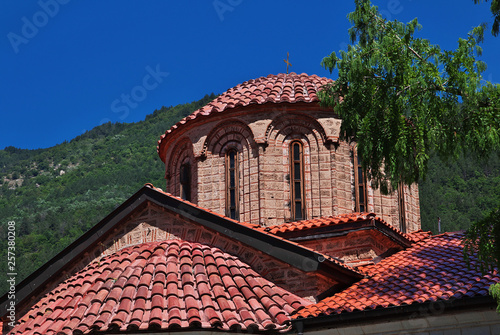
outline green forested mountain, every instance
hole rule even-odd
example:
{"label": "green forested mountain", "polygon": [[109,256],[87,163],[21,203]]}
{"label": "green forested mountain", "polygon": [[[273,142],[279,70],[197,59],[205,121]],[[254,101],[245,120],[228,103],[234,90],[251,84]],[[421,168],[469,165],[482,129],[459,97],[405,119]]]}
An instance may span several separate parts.
{"label": "green forested mountain", "polygon": [[434,156],[429,163],[429,171],[426,180],[419,184],[422,228],[437,233],[438,216],[441,220],[441,231],[455,231],[468,228],[472,222],[477,221],[487,215],[491,210],[500,205],[500,152],[492,154],[487,160],[480,160],[471,156],[463,156],[456,162],[443,162]]}
{"label": "green forested mountain", "polygon": [[[148,181],[158,187],[164,187],[164,166],[156,152],[156,143],[160,135],[177,121],[215,98],[213,94],[195,102],[157,110],[143,121],[131,124],[109,123],[99,126],[72,140],[47,149],[29,150],[8,147],[0,151],[0,258],[7,260],[7,222],[16,221],[16,258],[17,282],[19,282],[98,222]],[[492,207],[500,204],[500,160],[497,154],[486,163],[463,157],[458,163],[445,164],[436,159],[432,159],[427,180],[420,185],[421,212],[423,229],[436,231],[437,216],[441,217],[443,231],[452,231],[467,228],[472,220],[478,219]],[[0,270],[0,295],[7,291],[7,284],[5,279],[7,262],[3,261]]]}
{"label": "green forested mountain", "polygon": [[206,104],[216,97],[212,94],[196,102],[170,107],[164,107],[147,116],[144,121],[128,124],[103,124],[71,140],[47,149],[30,150],[8,147],[0,151],[0,259],[2,259],[0,271],[0,294],[7,292],[7,284],[5,278],[7,272],[7,222],[16,221],[16,266],[18,283],[98,222],[145,184],[149,182],[159,187],[164,187],[164,166],[156,152],[156,143],[161,135],[180,119]]}

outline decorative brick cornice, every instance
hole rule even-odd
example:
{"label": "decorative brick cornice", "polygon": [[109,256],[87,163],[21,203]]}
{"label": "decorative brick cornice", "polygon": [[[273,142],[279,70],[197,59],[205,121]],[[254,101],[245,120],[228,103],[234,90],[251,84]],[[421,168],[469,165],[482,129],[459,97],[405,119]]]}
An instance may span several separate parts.
{"label": "decorative brick cornice", "polygon": [[197,119],[204,118],[231,110],[252,105],[257,106],[262,105],[285,104],[309,104],[317,106],[319,101],[317,94],[321,87],[333,81],[330,79],[313,75],[291,73],[287,74],[270,75],[247,81],[236,86],[228,90],[206,105],[184,118],[173,126],[163,134],[158,142],[157,150],[163,162],[164,159],[166,139],[170,134]]}

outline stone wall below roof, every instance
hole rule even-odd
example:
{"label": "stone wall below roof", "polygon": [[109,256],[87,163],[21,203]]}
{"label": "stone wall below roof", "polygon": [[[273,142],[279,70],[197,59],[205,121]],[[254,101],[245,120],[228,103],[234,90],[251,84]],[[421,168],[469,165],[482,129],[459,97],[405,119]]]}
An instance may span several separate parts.
{"label": "stone wall below roof", "polygon": [[393,241],[381,232],[373,230],[362,230],[349,233],[345,235],[311,239],[306,241],[298,241],[299,244],[343,261],[347,266],[356,267],[371,264],[379,260],[388,256],[385,252],[390,251],[394,253],[403,249],[403,247]]}

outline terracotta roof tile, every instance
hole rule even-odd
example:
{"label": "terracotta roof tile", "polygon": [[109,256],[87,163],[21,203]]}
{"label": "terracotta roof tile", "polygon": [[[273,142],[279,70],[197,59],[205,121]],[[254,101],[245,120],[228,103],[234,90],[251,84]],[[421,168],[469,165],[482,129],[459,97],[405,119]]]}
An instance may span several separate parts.
{"label": "terracotta roof tile", "polygon": [[329,226],[342,224],[351,222],[364,221],[375,218],[385,223],[386,222],[377,217],[372,213],[350,213],[348,214],[343,214],[335,216],[324,217],[281,224],[263,228],[260,229],[273,234],[277,234],[295,231],[300,231],[309,229]]}
{"label": "terracotta roof tile", "polygon": [[[156,191],[177,199],[203,211],[209,212],[237,224],[256,230],[262,233],[270,235],[274,238],[286,241],[286,242],[297,246],[303,249],[312,251],[326,260],[351,272],[356,275],[360,275],[360,272],[347,264],[340,260],[319,252],[311,248],[304,246],[299,243],[283,238],[271,232],[269,227],[262,227],[259,225],[235,220],[192,203],[182,199],[164,191],[160,188],[154,187],[152,184],[148,183],[144,185]],[[376,216],[372,213],[353,213],[351,214],[346,214],[345,216]],[[382,219],[377,218],[391,229],[395,231],[399,231],[386,223]],[[305,220],[305,221],[290,223],[290,225],[297,224],[301,224],[309,221]],[[314,220],[309,220],[313,225]],[[322,220],[328,220],[328,218],[322,218]],[[339,214],[339,218],[344,216]],[[280,226],[272,226],[276,228]]]}
{"label": "terracotta roof tile", "polygon": [[406,236],[408,239],[414,243],[419,242],[425,239],[430,237],[433,234],[429,231],[424,231],[421,229],[418,230],[414,232],[408,233],[407,232]]}
{"label": "terracotta roof tile", "polygon": [[424,239],[410,247],[391,256],[374,265],[367,266],[365,270],[369,277],[363,279],[341,292],[300,310],[294,315],[294,319],[339,314],[358,310],[362,311],[377,308],[383,308],[391,306],[400,306],[431,301],[488,295],[489,286],[500,281],[498,273],[483,275],[478,271],[474,269],[474,263],[469,270],[463,259],[461,239],[464,233],[447,233]]}
{"label": "terracotta roof tile", "polygon": [[314,103],[318,102],[317,91],[324,85],[333,82],[332,80],[324,77],[320,77],[316,75],[299,74],[293,73],[287,74],[270,75],[247,81],[232,88],[223,93],[214,100],[178,122],[165,133],[158,142],[158,153],[164,138],[177,129],[181,127],[191,120],[204,116],[210,116],[211,114],[220,113],[232,108],[248,106],[253,104],[260,105],[267,103],[295,103],[299,102]]}
{"label": "terracotta roof tile", "polygon": [[[286,329],[290,320],[290,313],[298,307],[306,306],[308,302],[276,286],[252,270],[247,264],[215,247],[178,240],[153,242],[126,248],[86,267],[51,291],[22,318],[13,330],[11,334],[34,334],[56,332],[63,334],[88,333],[92,330],[101,331],[151,329],[168,329],[174,327],[214,328],[242,330]],[[101,278],[100,285],[88,283],[87,278]],[[111,267],[115,268],[113,272],[105,270]],[[148,262],[135,262],[141,258]],[[149,270],[151,263],[157,266]],[[58,313],[51,312],[57,308]],[[106,273],[107,277],[99,275]]]}
{"label": "terracotta roof tile", "polygon": [[404,233],[399,230],[378,217],[373,213],[362,212],[358,213],[353,213],[341,214],[336,216],[322,217],[313,219],[281,224],[268,227],[260,227],[257,229],[278,235],[285,233],[332,226],[349,223],[366,221],[372,219],[376,220],[391,230],[405,238],[410,242],[415,243],[425,239],[431,236],[431,232],[425,232],[420,230],[410,233]]}

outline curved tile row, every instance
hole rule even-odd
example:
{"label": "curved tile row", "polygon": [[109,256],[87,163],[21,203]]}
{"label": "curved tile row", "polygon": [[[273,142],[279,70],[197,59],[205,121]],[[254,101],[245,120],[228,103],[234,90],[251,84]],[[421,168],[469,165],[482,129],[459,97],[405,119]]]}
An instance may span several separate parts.
{"label": "curved tile row", "polygon": [[498,273],[491,273],[483,276],[479,271],[474,269],[474,263],[469,270],[463,259],[461,240],[464,233],[449,233],[430,237],[405,250],[391,256],[374,265],[367,266],[364,270],[369,276],[341,292],[323,300],[318,303],[302,309],[295,314],[293,318],[304,318],[381,308],[386,308],[390,306],[400,306],[442,300],[458,299],[477,296],[487,296],[489,286],[500,281]]}
{"label": "curved tile row", "polygon": [[293,73],[287,74],[268,75],[267,77],[262,77],[244,82],[230,89],[223,93],[211,102],[179,121],[163,134],[158,142],[158,151],[159,151],[163,140],[168,134],[190,121],[202,116],[208,116],[215,113],[220,113],[233,108],[242,107],[254,104],[259,105],[267,103],[294,103],[303,102],[310,103],[319,101],[317,94],[321,87],[334,81],[324,77],[320,77],[316,75],[299,74]]}
{"label": "curved tile row", "polygon": [[59,285],[40,300],[18,323],[10,334],[86,334],[92,331],[133,331],[151,329],[193,328],[198,329],[248,330],[287,329],[292,311],[307,305],[306,301],[278,287],[258,274],[236,257],[210,246],[178,240],[160,242],[153,242],[127,248],[91,264]]}

